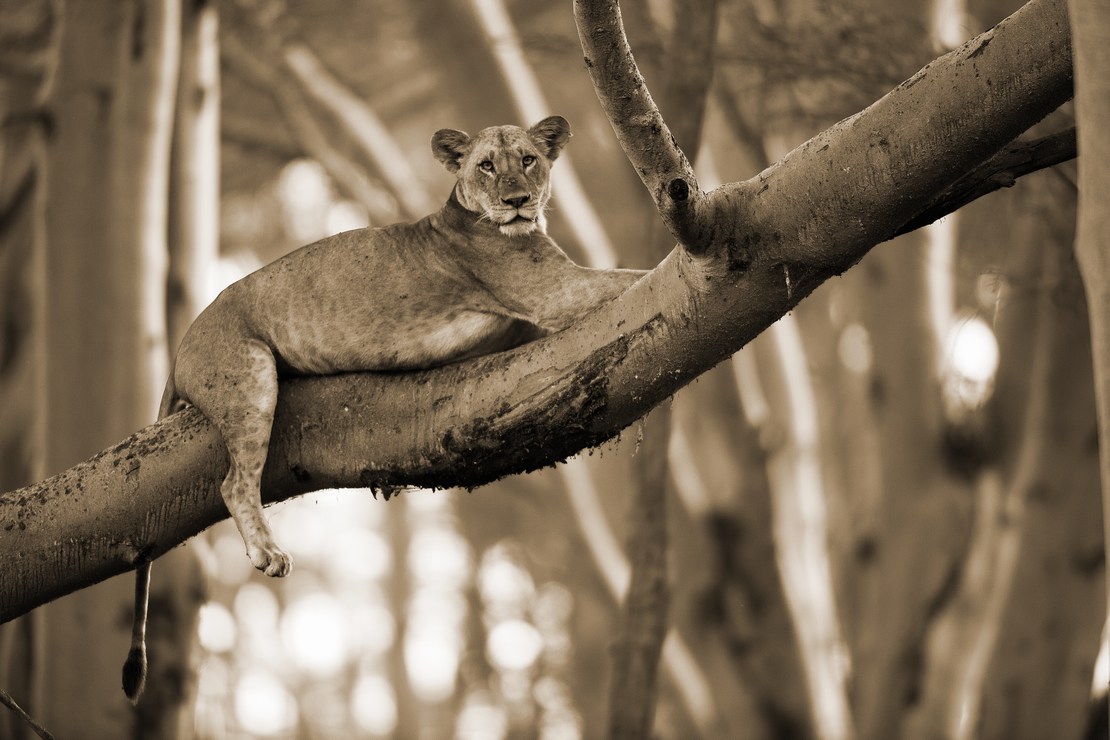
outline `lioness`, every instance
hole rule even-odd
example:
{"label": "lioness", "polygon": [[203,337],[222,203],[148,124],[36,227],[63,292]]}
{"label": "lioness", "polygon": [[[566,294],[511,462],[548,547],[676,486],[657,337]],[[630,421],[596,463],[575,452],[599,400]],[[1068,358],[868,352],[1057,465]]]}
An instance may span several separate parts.
{"label": "lioness", "polygon": [[[467,357],[497,351],[563,328],[620,294],[643,275],[642,271],[578,267],[546,234],[545,209],[551,194],[550,168],[570,136],[568,121],[554,115],[526,130],[510,125],[487,128],[474,137],[448,128],[434,133],[431,143],[434,156],[458,179],[445,207],[415,223],[344,232],[296,250],[229,286],[201,313],[182,340],[161,404],[160,419],[186,403],[196,406],[218,428],[230,456],[230,468],[221,486],[221,495],[244,540],[252,565],[271,576],[284,576],[292,570],[292,557],[278,546],[263,515],[259,487],[271,431],[280,375],[427,369]],[[146,672],[145,632],[150,564],[138,568],[132,646],[123,670],[124,691],[134,702],[143,690]]]}

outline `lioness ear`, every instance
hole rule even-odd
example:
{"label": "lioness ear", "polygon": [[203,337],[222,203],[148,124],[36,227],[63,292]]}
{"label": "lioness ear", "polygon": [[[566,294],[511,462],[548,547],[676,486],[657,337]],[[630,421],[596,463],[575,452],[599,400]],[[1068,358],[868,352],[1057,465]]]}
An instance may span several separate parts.
{"label": "lioness ear", "polygon": [[561,116],[551,116],[540,121],[528,130],[529,136],[541,151],[551,160],[555,160],[571,135],[568,121]]}
{"label": "lioness ear", "polygon": [[450,172],[457,172],[461,165],[461,159],[467,153],[470,137],[464,132],[451,129],[441,129],[434,134],[431,140],[431,146],[433,154]]}

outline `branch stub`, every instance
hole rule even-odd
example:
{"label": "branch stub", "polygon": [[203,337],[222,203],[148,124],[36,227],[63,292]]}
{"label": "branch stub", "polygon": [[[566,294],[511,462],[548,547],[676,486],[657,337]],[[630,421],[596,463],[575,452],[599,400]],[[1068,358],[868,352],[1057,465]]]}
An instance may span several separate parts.
{"label": "branch stub", "polygon": [[690,190],[689,184],[682,178],[674,178],[668,185],[668,194],[673,201],[678,202],[684,202],[689,198]]}

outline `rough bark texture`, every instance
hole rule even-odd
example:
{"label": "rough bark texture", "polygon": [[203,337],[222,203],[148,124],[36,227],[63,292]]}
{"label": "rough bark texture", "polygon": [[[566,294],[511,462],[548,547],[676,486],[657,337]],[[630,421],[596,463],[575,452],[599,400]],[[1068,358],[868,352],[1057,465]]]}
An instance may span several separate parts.
{"label": "rough bark texture", "polygon": [[[959,176],[978,165],[1071,95],[1071,62],[1063,0],[1035,0],[1002,25],[936,61],[863,112],[828,129],[749,182],[732,184],[710,194],[712,238],[700,258],[679,249],[627,294],[569,330],[513,351],[423,373],[300,379],[284,382],[264,484],[264,500],[273,501],[319,487],[378,484],[477,485],[503,475],[540,467],[607,438],[754,337],[826,279],[847,269]],[[215,431],[193,410],[143,430],[87,462],[40,484],[6,494],[0,501],[0,526],[22,534],[3,543],[9,567],[0,586],[0,615],[7,619],[47,600],[133,567],[143,557],[156,556],[226,515],[217,490],[227,462]]]}

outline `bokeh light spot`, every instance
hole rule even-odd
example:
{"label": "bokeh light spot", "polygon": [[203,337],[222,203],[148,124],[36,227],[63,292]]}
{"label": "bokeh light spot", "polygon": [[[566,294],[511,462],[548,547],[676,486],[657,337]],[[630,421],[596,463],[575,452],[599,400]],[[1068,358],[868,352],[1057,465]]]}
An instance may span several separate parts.
{"label": "bokeh light spot", "polygon": [[250,733],[263,736],[273,736],[288,733],[295,725],[298,718],[297,706],[293,697],[281,682],[269,672],[258,670],[252,670],[245,673],[236,684],[235,693],[235,716],[240,725]]}
{"label": "bokeh light spot", "polygon": [[237,629],[235,619],[227,608],[222,604],[210,601],[201,606],[199,615],[198,626],[198,635],[201,646],[206,650],[213,653],[221,653],[229,651],[234,647],[237,636]]}
{"label": "bokeh light spot", "polygon": [[391,685],[384,677],[374,674],[365,674],[359,678],[352,691],[351,703],[353,715],[358,726],[370,734],[384,736],[394,732],[398,719],[396,697]]}
{"label": "bokeh light spot", "polygon": [[315,593],[297,600],[286,609],[281,620],[281,638],[287,653],[296,664],[305,670],[318,675],[333,674],[342,668],[348,656],[348,643],[345,617],[341,604],[333,597],[324,593]]}
{"label": "bokeh light spot", "polygon": [[537,629],[528,622],[518,619],[508,619],[498,623],[490,630],[487,640],[487,651],[491,661],[502,670],[517,671],[526,669],[533,665],[543,648],[543,640]]}

